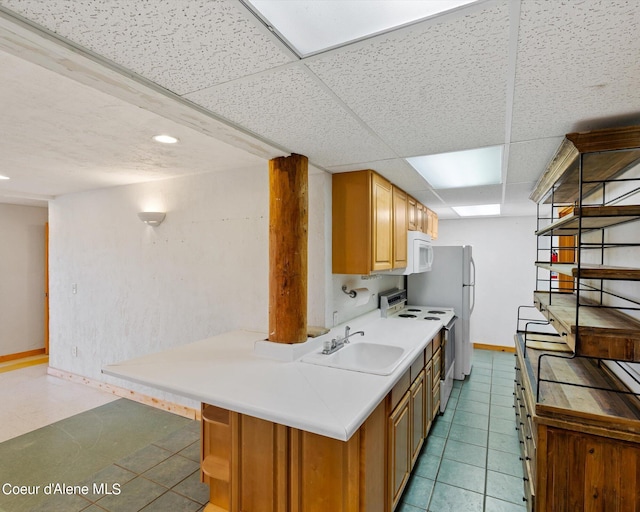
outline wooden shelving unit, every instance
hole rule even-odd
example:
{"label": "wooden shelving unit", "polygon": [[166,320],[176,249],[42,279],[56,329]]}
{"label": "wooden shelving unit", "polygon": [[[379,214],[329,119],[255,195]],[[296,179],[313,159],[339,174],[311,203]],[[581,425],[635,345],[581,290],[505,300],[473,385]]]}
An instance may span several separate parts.
{"label": "wooden shelving unit", "polygon": [[[640,219],[640,195],[640,178],[624,174],[640,164],[640,126],[635,126],[567,135],[530,197],[538,204],[536,283],[533,306],[519,307],[516,342],[516,376],[514,403],[523,464],[527,509],[531,512],[549,512],[583,510],[637,511],[640,492],[640,395],[625,386],[604,361],[640,362],[640,321],[636,312],[640,311],[640,297],[623,281],[640,282],[640,269],[634,266],[640,259],[640,231],[617,227]],[[610,265],[612,251],[623,252],[626,266]],[[527,308],[537,308],[546,320],[527,317]],[[610,234],[611,228],[624,230]]]}
{"label": "wooden shelving unit", "polygon": [[581,231],[585,233],[593,230],[602,229],[623,223],[640,219],[640,206],[636,205],[628,205],[624,206],[591,206],[573,209],[573,214],[559,219],[547,226],[538,230],[536,236],[553,236],[576,235]]}
{"label": "wooden shelving unit", "polygon": [[640,269],[627,267],[621,267],[590,264],[584,264],[579,267],[576,263],[536,262],[537,267],[562,274],[574,278],[602,279],[611,280],[640,280]]}
{"label": "wooden shelving unit", "polygon": [[[609,300],[614,294],[609,291],[611,281],[640,281],[640,268],[614,266],[606,264],[608,251],[621,246],[640,248],[640,236],[623,244],[610,242],[605,233],[609,228],[640,220],[640,204],[632,204],[637,197],[640,203],[640,178],[626,178],[624,172],[640,164],[640,125],[581,133],[568,134],[541,178],[530,198],[538,203],[538,256],[546,254],[542,261],[536,262],[538,280],[535,304],[576,354],[580,356],[640,362],[640,333],[637,320],[624,312],[640,308],[638,298],[615,295],[615,300]],[[566,251],[567,244],[560,241],[572,240],[574,262],[556,261],[559,252]],[[599,251],[601,264],[585,263],[586,251]],[[543,204],[550,204],[551,218],[544,218],[540,213]],[[611,192],[612,186],[624,189],[619,196]],[[550,278],[546,281],[541,276],[540,270],[549,271]],[[548,249],[541,249],[543,239],[547,240]],[[568,214],[560,217],[560,211]],[[558,275],[567,276],[558,280]],[[546,294],[539,291],[549,289]]]}

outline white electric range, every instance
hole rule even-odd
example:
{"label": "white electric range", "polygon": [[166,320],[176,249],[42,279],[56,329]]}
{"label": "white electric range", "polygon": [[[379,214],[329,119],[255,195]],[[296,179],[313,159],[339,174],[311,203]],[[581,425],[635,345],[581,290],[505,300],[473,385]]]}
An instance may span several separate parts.
{"label": "white electric range", "polygon": [[455,334],[454,330],[457,317],[453,308],[434,306],[421,306],[407,305],[407,290],[394,289],[380,293],[380,303],[381,315],[386,318],[400,318],[408,321],[443,322],[444,336],[441,347],[442,353],[441,362],[442,360],[440,394],[441,398],[440,411],[444,412],[453,387],[453,380],[455,356]]}

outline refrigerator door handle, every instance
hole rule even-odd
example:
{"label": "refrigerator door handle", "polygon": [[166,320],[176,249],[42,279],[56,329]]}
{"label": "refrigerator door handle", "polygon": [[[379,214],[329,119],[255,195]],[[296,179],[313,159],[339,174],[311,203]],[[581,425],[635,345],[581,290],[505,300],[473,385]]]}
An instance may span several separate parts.
{"label": "refrigerator door handle", "polygon": [[473,271],[473,278],[471,282],[472,289],[473,291],[471,308],[470,309],[470,316],[473,312],[475,307],[475,283],[476,271],[475,262],[472,257],[470,261]]}

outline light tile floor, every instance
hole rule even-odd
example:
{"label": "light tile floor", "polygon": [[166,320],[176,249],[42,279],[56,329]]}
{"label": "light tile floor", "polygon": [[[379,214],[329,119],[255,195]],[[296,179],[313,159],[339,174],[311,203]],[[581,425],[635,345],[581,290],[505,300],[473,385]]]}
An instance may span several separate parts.
{"label": "light tile floor", "polygon": [[85,385],[64,380],[47,374],[47,364],[42,364],[0,373],[0,442],[7,440],[118,399],[115,395]]}
{"label": "light tile floor", "polygon": [[422,450],[396,512],[525,512],[524,501],[523,476],[513,406],[514,354],[481,350],[474,350],[472,374],[463,381],[455,381],[453,392],[444,414],[437,418]]}
{"label": "light tile floor", "polygon": [[[45,365],[0,374],[0,398],[3,402],[0,414],[0,439],[6,439],[36,429],[43,424],[55,423],[0,444],[0,480],[24,483],[38,471],[57,482],[65,474],[67,484],[92,483],[120,483],[121,495],[61,496],[28,502],[0,496],[0,511],[112,511],[201,511],[207,498],[207,488],[199,482],[199,424],[122,399],[111,404],[113,397],[81,385],[46,376]],[[523,512],[523,485],[513,405],[514,357],[509,353],[475,350],[472,374],[464,381],[457,381],[446,411],[436,419],[396,512]],[[105,431],[115,432],[115,438],[106,436]],[[64,448],[64,442],[71,443],[72,449]],[[29,406],[27,396],[35,402]],[[67,458],[59,456],[61,451],[67,454]]]}

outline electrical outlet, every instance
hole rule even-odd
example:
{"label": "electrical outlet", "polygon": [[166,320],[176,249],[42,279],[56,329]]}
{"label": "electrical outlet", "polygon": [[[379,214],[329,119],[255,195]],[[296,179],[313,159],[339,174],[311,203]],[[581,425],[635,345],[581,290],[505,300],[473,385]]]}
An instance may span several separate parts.
{"label": "electrical outlet", "polygon": [[73,294],[77,294],[77,284],[73,283],[75,284],[72,284],[72,292]]}
{"label": "electrical outlet", "polygon": [[334,311],[333,314],[333,326],[336,326],[338,323],[338,311]]}
{"label": "electrical outlet", "polygon": [[77,357],[78,355],[78,348],[77,346],[73,346],[72,349],[72,355],[73,357]]}

